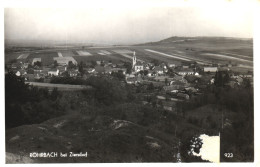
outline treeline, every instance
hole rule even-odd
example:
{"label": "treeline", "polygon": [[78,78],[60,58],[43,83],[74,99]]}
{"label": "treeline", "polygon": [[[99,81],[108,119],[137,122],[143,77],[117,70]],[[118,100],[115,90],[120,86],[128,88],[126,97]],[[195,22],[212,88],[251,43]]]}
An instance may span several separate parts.
{"label": "treeline", "polygon": [[64,108],[59,102],[60,97],[61,99],[62,94],[55,87],[52,92],[49,92],[48,89],[40,89],[36,87],[30,86],[24,83],[24,78],[16,76],[13,72],[9,72],[5,76],[5,120],[6,128],[10,128],[26,124],[40,123],[51,118],[64,114]]}
{"label": "treeline", "polygon": [[[225,128],[218,127],[221,134],[221,161],[229,161],[233,162],[235,161],[239,162],[241,161],[246,162],[250,161],[251,163],[254,159],[254,98],[253,89],[248,83],[246,79],[243,87],[243,85],[238,88],[231,88],[223,86],[223,84],[219,84],[210,86],[206,92],[201,95],[197,97],[192,98],[189,102],[178,103],[177,110],[182,113],[185,118],[187,112],[199,107],[210,104],[214,104],[214,105],[224,109],[227,109],[226,112],[230,111],[230,112],[234,113],[232,117],[230,115],[231,126],[223,127]],[[193,124],[199,126],[200,120],[194,120],[186,118],[188,122]],[[224,156],[224,153],[233,153],[234,157],[232,158],[228,158]],[[216,129],[214,121],[212,120],[211,128]],[[225,116],[224,119],[225,122]]]}
{"label": "treeline", "polygon": [[84,85],[86,84],[86,80],[80,78],[66,77],[57,77],[53,76],[50,81],[50,83],[59,84],[63,84],[78,85]]}
{"label": "treeline", "polygon": [[91,86],[95,89],[91,89],[85,90],[83,92],[90,103],[94,105],[100,104],[107,105],[112,105],[134,100],[135,98],[134,94],[133,94],[131,89],[128,89],[128,85],[124,83],[123,83],[118,79],[113,77],[105,76],[92,76],[86,80],[85,84]]}

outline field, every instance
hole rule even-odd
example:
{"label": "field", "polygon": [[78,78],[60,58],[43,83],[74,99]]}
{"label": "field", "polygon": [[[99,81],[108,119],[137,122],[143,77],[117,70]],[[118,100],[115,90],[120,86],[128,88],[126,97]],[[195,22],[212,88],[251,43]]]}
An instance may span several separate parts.
{"label": "field", "polygon": [[61,53],[63,57],[71,57],[76,55],[70,50],[63,50],[65,51],[60,51],[60,53]]}
{"label": "field", "polygon": [[54,62],[53,58],[55,57],[59,57],[57,52],[42,52],[38,53],[36,52],[31,54],[26,58],[28,59],[37,58],[41,58],[41,61],[43,65],[49,65],[53,63]]}
{"label": "field", "polygon": [[130,61],[130,59],[125,58],[118,54],[103,55],[95,54],[97,55],[89,56],[74,56],[74,58],[79,64],[82,60],[82,62],[99,61],[103,60],[108,61],[112,61],[113,63],[117,63],[121,61]]}
{"label": "field", "polygon": [[[252,70],[253,66],[253,44],[251,39],[242,39],[218,37],[199,37],[193,38],[173,37],[158,42],[136,45],[115,47],[117,46],[105,47],[85,47],[84,49],[80,48],[66,48],[68,49],[60,48],[49,49],[46,52],[42,51],[38,53],[36,51],[32,51],[30,55],[26,58],[28,59],[37,57],[41,57],[44,64],[52,63],[54,57],[73,57],[78,63],[82,61],[83,62],[102,60],[115,62],[126,61],[131,62],[134,50],[136,54],[137,60],[149,62],[154,59],[165,62],[179,64],[184,61],[195,61],[201,64],[210,64],[212,63],[225,65],[229,63],[240,65],[236,70],[246,71],[247,69]],[[25,58],[29,51],[25,52],[13,53],[9,53],[5,55],[5,61],[8,62],[14,59],[21,58]]]}

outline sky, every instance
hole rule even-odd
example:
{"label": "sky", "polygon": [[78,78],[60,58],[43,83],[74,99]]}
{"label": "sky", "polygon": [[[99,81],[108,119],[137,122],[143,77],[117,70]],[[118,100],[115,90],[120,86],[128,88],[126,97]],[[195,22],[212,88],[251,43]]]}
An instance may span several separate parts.
{"label": "sky", "polygon": [[190,5],[182,6],[129,6],[108,6],[80,8],[5,8],[4,13],[4,17],[5,39],[49,40],[81,42],[92,42],[112,44],[129,43],[141,43],[161,40],[173,36],[221,36],[230,37],[253,38],[253,11],[251,7],[240,5],[236,5],[226,2],[219,5],[195,6]]}

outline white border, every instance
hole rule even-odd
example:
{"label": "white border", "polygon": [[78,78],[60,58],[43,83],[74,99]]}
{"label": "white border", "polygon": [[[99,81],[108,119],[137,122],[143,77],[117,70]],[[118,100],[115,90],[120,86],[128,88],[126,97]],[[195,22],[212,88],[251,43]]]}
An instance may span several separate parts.
{"label": "white border", "polygon": [[[1,63],[0,74],[1,80],[0,84],[3,92],[4,88],[4,8],[15,7],[22,7],[20,8],[29,7],[38,7],[49,8],[47,7],[70,8],[99,7],[112,7],[119,6],[127,8],[146,7],[154,7],[177,6],[194,6],[221,5],[229,0],[161,0],[125,0],[127,1],[119,0],[95,0],[91,1],[87,0],[70,0],[72,1],[56,0],[5,0],[1,2],[1,17],[0,15],[1,22],[0,43],[1,53]],[[259,87],[260,57],[260,23],[259,19],[260,15],[260,1],[254,0],[233,0],[234,3],[241,5],[241,9],[243,9],[243,6],[248,6],[255,11],[254,26],[254,72],[255,106],[255,163],[223,163],[219,164],[199,163],[193,164],[161,163],[143,163],[119,164],[96,164],[94,163],[86,165],[91,166],[123,166],[121,165],[128,166],[170,166],[174,165],[175,166],[201,166],[201,167],[210,165],[211,166],[228,166],[232,165],[255,166],[260,166],[260,145],[258,141],[260,141],[259,129],[260,119],[258,110],[260,109],[259,104],[257,97],[260,91]],[[0,158],[0,166],[5,165],[5,135],[4,122],[4,94],[2,92],[0,96],[1,100],[1,112],[0,123],[1,133]],[[49,164],[47,165],[54,166],[70,166],[73,164]],[[32,164],[27,164],[24,166],[35,166]],[[87,164],[76,164],[80,166]],[[39,164],[38,165],[42,166],[47,164]],[[232,3],[232,0],[228,1]],[[13,166],[18,166],[18,164]]]}

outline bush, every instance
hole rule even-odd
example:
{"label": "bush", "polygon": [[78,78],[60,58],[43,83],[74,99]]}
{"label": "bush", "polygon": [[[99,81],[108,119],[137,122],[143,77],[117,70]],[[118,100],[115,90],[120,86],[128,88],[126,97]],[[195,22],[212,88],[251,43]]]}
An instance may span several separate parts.
{"label": "bush", "polygon": [[46,120],[63,114],[65,109],[59,103],[59,97],[61,97],[61,93],[54,89],[50,95],[47,89],[40,89],[36,87],[30,86],[24,83],[24,79],[20,77],[17,77],[14,73],[10,72],[5,76],[5,86],[6,84],[5,91],[5,116],[6,128],[11,128],[22,125],[27,124],[40,123]]}

